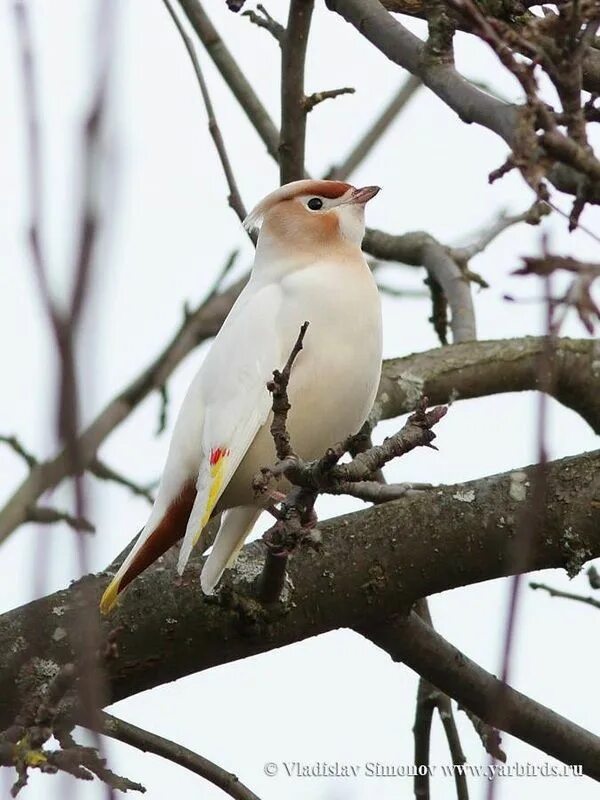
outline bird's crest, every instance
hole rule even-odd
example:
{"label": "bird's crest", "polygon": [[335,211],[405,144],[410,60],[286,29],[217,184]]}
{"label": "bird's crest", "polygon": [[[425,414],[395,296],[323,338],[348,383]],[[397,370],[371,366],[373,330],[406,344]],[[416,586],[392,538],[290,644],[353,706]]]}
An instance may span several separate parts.
{"label": "bird's crest", "polygon": [[283,185],[262,199],[247,216],[243,223],[246,230],[251,231],[259,228],[266,214],[273,206],[282,201],[292,199],[299,196],[312,194],[318,196],[334,199],[343,196],[353,186],[341,181],[336,181],[305,179]]}

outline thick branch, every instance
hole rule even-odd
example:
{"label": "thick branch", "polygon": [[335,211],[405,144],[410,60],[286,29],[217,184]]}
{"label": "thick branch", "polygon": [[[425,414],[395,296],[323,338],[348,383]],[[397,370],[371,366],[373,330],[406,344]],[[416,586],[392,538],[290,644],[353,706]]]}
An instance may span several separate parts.
{"label": "thick branch", "polygon": [[467,123],[477,123],[491,130],[508,142],[513,138],[516,121],[516,108],[484,92],[465,79],[449,64],[426,58],[424,43],[387,12],[378,0],[325,0],[329,9],[338,13],[352,25],[389,59],[419,78]]}
{"label": "thick branch", "polygon": [[[519,29],[519,24],[522,19],[531,20],[532,16],[523,16],[523,5],[528,7],[539,4],[530,0],[523,3],[518,0],[511,2],[494,3],[490,10],[490,15],[513,26],[517,34]],[[600,93],[600,53],[591,48],[586,54],[583,61],[583,88],[590,92]],[[382,5],[390,12],[406,14],[424,19],[426,18],[425,10],[426,6],[425,0],[382,0]],[[461,16],[457,16],[454,21],[459,29],[469,33],[473,32]],[[515,36],[516,43],[520,42]]]}
{"label": "thick branch", "polygon": [[314,0],[291,0],[286,30],[282,45],[281,74],[281,130],[279,146],[280,184],[301,179],[304,174],[304,163],[307,109],[305,104],[304,83],[305,59],[309,33],[314,4]]}
{"label": "thick branch", "polygon": [[[112,702],[193,672],[275,648],[340,627],[369,630],[421,597],[452,588],[509,575],[515,566],[506,544],[514,538],[522,504],[514,490],[514,472],[435,490],[435,503],[427,491],[320,524],[323,545],[319,553],[303,549],[290,561],[290,590],[284,606],[268,609],[244,595],[250,582],[261,570],[265,550],[258,542],[244,547],[230,587],[217,603],[207,600],[198,589],[202,559],[195,555],[182,582],[176,580],[168,559],[139,577],[127,592],[115,616],[103,622],[106,631],[113,630],[117,654],[106,666]],[[10,725],[20,706],[22,679],[47,681],[48,670],[71,660],[70,640],[56,635],[57,629],[67,627],[86,596],[99,597],[108,579],[104,574],[86,578],[64,590],[0,616],[0,727]],[[580,566],[585,560],[600,555],[600,509],[595,501],[600,491],[600,451],[551,463],[547,470],[549,500],[542,525],[522,570]],[[537,467],[530,467],[518,478],[521,489],[534,481]],[[482,716],[461,694],[461,704]],[[447,687],[429,675],[428,679],[448,694]]]}
{"label": "thick branch", "polygon": [[424,266],[442,288],[452,311],[451,327],[455,343],[475,339],[476,335],[474,308],[468,279],[453,256],[450,250],[441,244],[428,233],[418,231],[400,235],[394,235],[370,229],[363,240],[363,249],[376,258],[384,260],[391,260],[414,265],[418,264]]}
{"label": "thick branch", "polygon": [[[396,618],[395,623],[361,631],[365,636],[388,652],[394,660],[401,661],[476,714],[487,723],[500,726],[509,733],[568,764],[581,764],[585,774],[600,781],[600,738],[517,691],[503,684],[444,639],[413,612],[408,617]],[[502,707],[496,702],[501,690]]]}
{"label": "thick branch", "polygon": [[[375,420],[384,419],[412,410],[419,396],[426,395],[432,404],[446,403],[451,399],[466,399],[508,392],[540,389],[539,361],[544,349],[544,337],[527,337],[520,339],[471,342],[437,349],[385,362],[377,399],[372,414]],[[561,338],[555,341],[553,353],[556,379],[551,389],[553,397],[582,416],[596,433],[600,433],[600,393],[598,389],[598,344],[591,340],[576,340]]]}
{"label": "thick branch", "polygon": [[[425,44],[390,14],[378,0],[326,0],[327,7],[339,14],[352,25],[389,59],[418,77],[465,122],[478,124],[496,133],[511,147],[516,143],[519,135],[519,106],[509,104],[483,91],[467,80],[448,63],[434,58],[428,58]],[[578,193],[581,177],[579,173],[563,164],[557,164],[549,171],[549,177],[558,189],[574,194]],[[589,187],[586,198],[589,202],[600,203],[600,189],[598,184]]]}
{"label": "thick branch", "polygon": [[[446,403],[451,399],[469,399],[498,393],[540,389],[538,362],[543,350],[543,337],[527,337],[522,339],[472,342],[432,350],[385,362],[377,399],[372,414],[373,420],[387,419],[413,410],[421,396],[426,395],[432,404]],[[205,305],[189,315],[164,351],[117,397],[111,401],[81,435],[81,456],[87,466],[92,462],[101,444],[150,392],[161,386],[179,363],[198,344],[216,333],[244,283],[239,282],[222,294],[215,296]],[[594,341],[560,338],[555,344],[557,382],[551,387],[555,399],[579,414],[596,432],[600,434],[600,394],[597,390],[597,345]],[[35,466],[0,513],[0,542],[17,527],[28,520],[28,510],[46,490],[56,485],[71,474],[69,462],[62,451],[51,460]]]}

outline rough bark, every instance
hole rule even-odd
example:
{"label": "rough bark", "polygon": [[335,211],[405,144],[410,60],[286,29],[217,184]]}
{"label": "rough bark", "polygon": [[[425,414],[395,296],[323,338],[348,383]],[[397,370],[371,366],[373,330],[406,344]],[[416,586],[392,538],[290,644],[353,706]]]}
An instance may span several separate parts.
{"label": "rough bark", "polygon": [[[515,562],[510,553],[523,507],[522,493],[514,491],[517,479],[520,491],[533,480],[536,467],[528,467],[525,476],[508,473],[454,486],[442,487],[322,523],[322,552],[303,550],[290,562],[291,583],[281,603],[267,608],[247,597],[248,584],[261,572],[264,551],[259,542],[245,546],[229,587],[218,602],[204,597],[198,587],[202,558],[194,557],[182,580],[176,580],[172,554],[133,583],[115,614],[102,622],[106,633],[112,630],[117,653],[108,663],[108,689],[114,701],[192,673],[342,627],[363,631],[372,629],[410,606],[416,599],[445,590],[511,574]],[[9,726],[26,696],[74,657],[66,631],[78,629],[73,623],[84,597],[99,597],[107,581],[106,573],[87,577],[68,588],[0,616],[0,727]],[[544,519],[523,570],[565,567],[573,573],[588,559],[600,555],[600,450],[548,465],[548,502]]]}
{"label": "rough bark", "polygon": [[[427,396],[431,404],[443,404],[452,399],[465,399],[502,393],[536,389],[540,387],[540,360],[543,354],[544,337],[525,337],[520,339],[470,342],[439,348],[401,358],[386,361],[373,414],[374,419],[386,419],[413,409],[420,396]],[[577,340],[562,338],[556,341],[554,348],[555,381],[550,393],[558,401],[584,418],[596,433],[600,433],[600,342],[592,340]]]}
{"label": "rough bark", "polygon": [[[472,342],[435,349],[384,362],[382,380],[373,415],[376,420],[390,418],[413,410],[422,394],[428,396],[432,404],[440,404],[456,398],[470,398],[503,392],[530,390],[539,387],[538,367],[543,345],[542,337],[526,337],[521,339]],[[203,306],[186,321],[166,348],[147,369],[102,410],[96,418],[81,434],[81,456],[85,464],[92,464],[103,441],[135,408],[142,399],[162,385],[181,360],[200,342],[215,334],[243,285],[243,280]],[[561,338],[556,342],[557,380],[553,393],[557,400],[581,415],[596,432],[600,432],[600,393],[596,390],[600,374],[600,343],[591,341]],[[51,460],[36,464],[0,512],[0,542],[29,517],[30,510],[45,491],[55,486],[71,474],[65,452],[61,451]]]}

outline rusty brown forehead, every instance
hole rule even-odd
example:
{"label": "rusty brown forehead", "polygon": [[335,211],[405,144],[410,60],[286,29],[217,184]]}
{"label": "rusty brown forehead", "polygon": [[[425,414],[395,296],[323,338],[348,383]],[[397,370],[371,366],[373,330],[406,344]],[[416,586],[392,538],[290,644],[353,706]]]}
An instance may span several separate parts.
{"label": "rusty brown forehead", "polygon": [[338,181],[315,180],[305,187],[300,190],[297,195],[313,194],[330,199],[335,199],[344,195],[348,190],[353,187],[349,184],[344,182]]}

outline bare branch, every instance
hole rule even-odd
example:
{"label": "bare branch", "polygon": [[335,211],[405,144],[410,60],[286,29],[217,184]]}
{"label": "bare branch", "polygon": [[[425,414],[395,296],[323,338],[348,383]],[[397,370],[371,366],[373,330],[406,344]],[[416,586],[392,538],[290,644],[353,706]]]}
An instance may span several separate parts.
{"label": "bare branch", "polygon": [[512,215],[502,214],[486,229],[480,233],[472,244],[462,247],[452,248],[453,257],[458,261],[465,263],[485,250],[491,242],[510,227],[519,223],[524,222],[530,225],[537,225],[543,217],[551,213],[551,209],[546,203],[536,201],[529,209],[520,214]]}
{"label": "bare branch", "polygon": [[600,610],[600,601],[590,596],[586,597],[577,594],[556,589],[545,584],[534,582],[530,582],[529,587],[535,590],[544,590],[552,597],[568,599],[589,605]]}
{"label": "bare branch", "polygon": [[224,791],[227,795],[236,800],[259,800],[258,796],[243,784],[234,774],[227,771],[213,762],[185,747],[158,735],[145,730],[105,712],[101,712],[99,721],[98,732],[136,748],[144,752],[149,752],[175,763],[198,775]]}
{"label": "bare branch", "polygon": [[98,458],[94,458],[91,462],[88,467],[89,472],[101,480],[114,482],[130,490],[134,495],[143,497],[152,505],[154,502],[154,497],[151,491],[151,486],[143,486],[136,483],[107,465]]}
{"label": "bare branch", "polygon": [[169,400],[167,385],[165,384],[157,388],[160,398],[160,404],[158,424],[155,434],[156,437],[160,436],[165,430],[167,425],[167,419]]}
{"label": "bare branch", "polygon": [[[510,391],[541,389],[538,363],[544,348],[544,337],[527,337],[523,339],[472,342],[431,350],[427,352],[385,362],[377,398],[371,416],[373,422],[411,410],[414,406],[415,393],[426,394],[432,403],[446,403],[454,399],[465,399]],[[600,432],[600,400],[594,370],[596,348],[594,341],[560,338],[553,343],[556,369],[556,381],[549,389],[556,400],[580,414],[596,432]]]}
{"label": "bare branch", "polygon": [[266,30],[270,33],[281,46],[285,35],[285,27],[272,17],[264,6],[260,2],[257,6],[258,14],[252,10],[246,10],[241,15],[248,17],[251,22],[257,26]]}
{"label": "bare branch", "polygon": [[477,338],[474,307],[469,282],[446,248],[432,240],[424,246],[422,253],[423,264],[431,276],[433,276],[442,289],[451,310],[451,318],[450,325],[455,343],[464,342]]}
{"label": "bare branch", "polygon": [[[209,92],[192,42],[181,23],[169,0],[163,1],[184,43],[194,69],[207,113],[209,131],[215,145],[226,179],[229,191],[228,202],[242,223],[248,214],[241,198],[225,146],[222,134],[217,122]],[[246,231],[255,245],[257,238],[256,233]]]}
{"label": "bare branch", "polygon": [[339,166],[332,166],[325,178],[336,180],[345,180],[349,177],[359,164],[363,162],[394,121],[405,107],[422,84],[421,80],[410,74],[371,126],[363,135]]}
{"label": "bare branch", "polygon": [[265,145],[269,154],[278,162],[279,156],[279,131],[249,82],[219,35],[199,0],[178,0],[190,23],[217,68]]}
{"label": "bare branch", "polygon": [[[178,582],[169,562],[138,577],[136,591],[127,593],[113,618],[104,622],[106,632],[118,628],[115,635],[116,655],[106,666],[111,702],[190,673],[291,643],[335,628],[349,627],[379,638],[389,632],[406,663],[491,725],[496,721],[485,711],[493,684],[451,647],[448,659],[441,650],[428,650],[431,632],[414,636],[390,624],[390,616],[422,596],[507,575],[514,567],[504,545],[513,538],[521,502],[511,497],[514,472],[435,490],[435,504],[425,492],[319,524],[322,545],[318,556],[301,548],[289,565],[291,581],[283,606],[263,607],[248,598],[245,611],[241,598],[249,592],[248,578],[259,573],[265,555],[261,543],[246,544],[240,555],[239,569],[231,572],[231,593],[218,603],[207,603],[197,587],[204,560],[194,553],[189,566],[189,581]],[[10,725],[21,705],[24,673],[34,682],[48,682],[44,667],[50,659],[59,665],[70,660],[69,644],[55,638],[57,624],[54,609],[60,608],[60,625],[64,627],[81,608],[81,598],[94,605],[107,584],[104,573],[0,616],[0,725]],[[594,502],[599,490],[600,455],[598,451],[548,464],[548,506],[544,509],[543,532],[522,568],[527,571],[577,565],[600,554],[600,509]],[[518,705],[517,714],[509,716],[509,732],[569,763],[584,764],[584,771],[599,778],[600,740],[521,695],[510,694],[509,703]],[[26,652],[13,646],[24,630],[28,636]],[[533,481],[537,467],[524,468],[524,481]],[[581,516],[581,506],[590,512]],[[148,659],[149,641],[153,658]]]}
{"label": "bare branch", "polygon": [[459,710],[463,711],[472,724],[475,731],[480,739],[485,751],[493,757],[496,761],[506,762],[507,758],[506,754],[501,748],[501,737],[497,729],[491,725],[485,723],[468,709],[458,705]]}
{"label": "bare branch", "polygon": [[311,21],[315,0],[290,0],[288,19],[285,36],[282,43],[281,76],[281,128],[279,144],[280,181],[282,185],[292,181],[301,179],[304,175],[306,120],[307,109],[305,104],[304,83],[305,60]]}
{"label": "bare branch", "polygon": [[64,522],[74,530],[87,533],[93,533],[95,530],[95,526],[84,517],[80,516],[74,516],[67,512],[44,506],[34,505],[27,510],[27,521],[45,524],[53,524],[59,522]]}
{"label": "bare branch", "polygon": [[[351,24],[389,59],[418,77],[465,122],[478,124],[494,132],[512,147],[519,144],[521,132],[521,113],[524,107],[507,104],[481,90],[458,73],[452,65],[435,58],[425,58],[425,44],[388,13],[378,0],[327,0],[327,6],[333,11],[337,12]],[[581,174],[567,165],[583,168],[590,174],[595,174],[596,168],[592,162],[593,155],[586,156],[581,146],[563,137],[551,136],[548,145],[564,163],[551,166],[547,176],[559,190],[577,195],[581,186]],[[586,187],[586,201],[600,203],[600,183]],[[452,5],[465,7],[468,0],[454,0]],[[537,110],[544,114],[544,108],[540,106]],[[485,21],[484,17],[479,11],[479,17]]]}
{"label": "bare branch", "polygon": [[600,739],[589,732],[508,686],[503,695],[506,713],[501,713],[493,700],[502,685],[497,678],[484,670],[442,637],[413,612],[406,617],[399,617],[393,622],[361,630],[362,634],[388,652],[394,660],[401,661],[490,724],[500,723],[500,715],[503,720],[504,730],[568,764],[582,764],[584,773],[600,781]]}
{"label": "bare branch", "polygon": [[468,276],[465,274],[464,265],[459,265],[453,256],[452,250],[441,244],[430,235],[424,232],[417,232],[396,236],[375,230],[368,230],[363,241],[363,249],[376,258],[423,266],[441,287],[449,303],[452,313],[451,326],[454,343],[476,339],[476,330],[475,317]]}
{"label": "bare branch", "polygon": [[350,87],[338,88],[340,89],[327,90],[314,93],[306,97],[304,101],[304,108],[307,114],[317,105],[328,99],[332,99],[345,94],[355,94],[355,89]]}
{"label": "bare branch", "polygon": [[[415,745],[415,765],[429,765],[430,736],[434,710],[437,710],[443,726],[453,764],[462,766],[466,761],[454,717],[451,699],[421,676],[418,685],[413,733]],[[429,770],[417,772],[414,779],[414,793],[417,800],[428,800],[430,795],[429,790]],[[454,774],[457,796],[457,800],[468,800],[469,796],[466,776],[457,769]],[[422,597],[415,605],[414,610],[427,625],[434,627],[427,599]]]}
{"label": "bare branch", "polygon": [[508,142],[513,135],[515,108],[502,102],[480,90],[464,78],[449,64],[441,64],[434,59],[425,59],[424,54],[424,43],[387,12],[378,0],[325,0],[329,9],[339,14],[351,24],[388,58],[419,78],[466,122],[476,123],[492,130]]}
{"label": "bare branch", "polygon": [[22,458],[30,469],[34,468],[38,463],[38,459],[25,449],[16,436],[10,436],[0,435],[0,441],[8,446],[18,455]]}
{"label": "bare branch", "polygon": [[[415,406],[415,393],[427,394],[433,403],[445,403],[454,398],[466,399],[511,391],[521,391],[539,388],[537,365],[543,344],[543,336],[520,339],[462,343],[384,362],[381,383],[371,418],[373,423],[412,411]],[[80,435],[82,460],[86,466],[96,457],[99,447],[112,431],[121,424],[146,396],[163,384],[181,361],[197,345],[216,333],[245,283],[244,279],[185,316],[181,326],[161,353],[116,397],[107,405]],[[593,341],[560,339],[555,344],[558,379],[552,389],[554,398],[583,417],[596,432],[600,432],[600,398],[594,376],[595,350]],[[63,451],[50,460],[40,463],[21,484],[0,512],[0,542],[27,519],[28,510],[44,492],[72,474]]]}
{"label": "bare branch", "polygon": [[[55,674],[47,674],[44,686],[29,686],[30,690],[13,724],[0,734],[0,766],[13,767],[18,774],[10,794],[14,798],[27,783],[31,768],[49,774],[63,772],[83,780],[92,780],[95,775],[110,788],[125,792],[129,790],[144,792],[144,787],[112,772],[96,748],[79,745],[71,735],[72,724],[65,722],[61,717],[63,705],[68,703],[84,670],[83,665],[77,667],[70,661],[59,667],[52,663],[50,670]],[[47,746],[52,735],[60,743],[60,749]]]}
{"label": "bare branch", "polygon": [[296,358],[303,348],[303,341],[310,322],[303,322],[298,337],[282,371],[277,370],[273,371],[273,379],[266,385],[273,397],[272,403],[273,419],[271,425],[271,433],[275,446],[278,459],[284,460],[293,455],[287,430],[287,417],[290,407],[287,390],[292,368]]}
{"label": "bare branch", "polygon": [[329,493],[344,494],[355,497],[364,501],[376,504],[393,501],[412,493],[432,488],[432,484],[422,483],[382,484],[376,481],[362,480],[358,482],[340,481],[335,487],[336,491]]}

